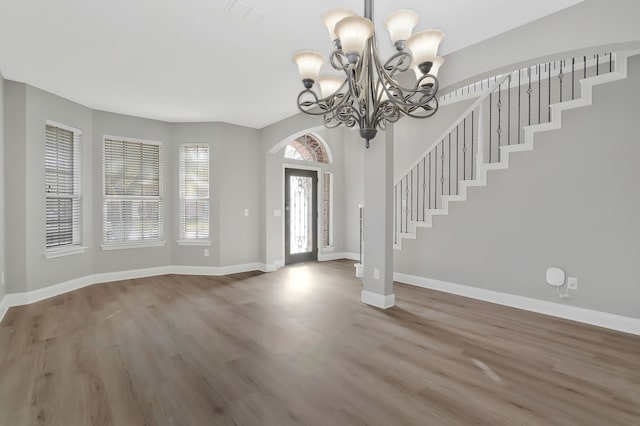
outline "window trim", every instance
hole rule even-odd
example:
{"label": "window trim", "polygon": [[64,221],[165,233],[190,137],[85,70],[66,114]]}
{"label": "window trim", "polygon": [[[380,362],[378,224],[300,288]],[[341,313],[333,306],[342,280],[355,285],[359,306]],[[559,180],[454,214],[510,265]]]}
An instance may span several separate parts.
{"label": "window trim", "polygon": [[[324,228],[323,233],[322,250],[326,252],[335,250],[334,237],[334,183],[335,173],[328,171],[322,171],[322,189],[323,199],[322,208],[323,228],[325,224],[325,218],[324,216],[325,208],[328,207],[329,213],[328,234],[329,232],[329,245],[324,246]],[[330,184],[329,187],[329,206],[325,206],[324,202],[325,180],[325,175],[329,175]]]}
{"label": "window trim", "polygon": [[[284,145],[282,154],[285,161],[289,160],[302,162],[303,163],[311,163],[321,165],[328,165],[333,163],[332,155],[327,143],[324,139],[314,132],[310,132],[302,132],[294,137],[287,138],[287,143]],[[297,142],[301,144],[300,139],[309,137],[317,142],[322,151],[326,161],[317,161],[316,149],[313,151],[314,159],[312,160],[287,156],[288,147],[290,148],[302,156],[299,150],[292,145],[293,143]]]}
{"label": "window trim", "polygon": [[45,259],[51,259],[84,253],[88,247],[81,245],[68,245],[70,246],[65,246],[61,248],[52,248],[45,250],[44,255]]}
{"label": "window trim", "polygon": [[[178,218],[178,231],[179,239],[175,242],[181,246],[211,246],[211,175],[210,171],[211,167],[211,147],[209,143],[186,142],[179,145],[178,166],[178,207],[179,211]],[[183,235],[182,223],[183,225],[182,196],[182,182],[183,178],[182,173],[183,164],[182,161],[184,148],[193,146],[206,146],[207,150],[207,171],[208,191],[206,200],[208,205],[207,230],[207,237],[203,238],[186,238],[186,231]],[[195,199],[200,201],[200,198]]]}
{"label": "window trim", "polygon": [[212,245],[212,241],[208,239],[180,239],[176,241],[176,243],[181,246],[210,246]]}
{"label": "window trim", "polygon": [[147,248],[150,247],[160,247],[165,246],[166,242],[165,240],[149,240],[145,242],[132,241],[134,242],[122,242],[105,244],[101,244],[101,249],[105,251],[125,249]]}
{"label": "window trim", "polygon": [[[82,232],[84,211],[83,203],[82,182],[82,142],[83,130],[49,119],[45,119],[45,146],[46,144],[46,135],[48,126],[57,128],[73,133],[73,144],[77,144],[77,151],[74,151],[74,156],[78,157],[72,159],[72,163],[78,167],[78,182],[77,195],[72,195],[68,197],[48,197],[46,191],[44,196],[45,204],[45,247],[43,255],[46,259],[50,259],[84,253],[87,248],[84,244],[84,233]],[[79,208],[79,220],[77,226],[79,234],[78,243],[61,246],[51,247],[46,247],[46,202],[48,198],[69,198],[78,200]],[[46,145],[44,154],[46,156]],[[72,241],[74,239],[72,230]]]}
{"label": "window trim", "polygon": [[[104,134],[102,138],[102,145],[101,149],[102,153],[102,213],[101,222],[102,226],[101,249],[106,251],[113,250],[142,248],[163,246],[166,244],[165,231],[165,217],[164,210],[165,206],[164,187],[164,151],[162,142],[158,141]],[[112,199],[121,199],[121,196],[106,195],[105,144],[107,140],[146,144],[159,146],[159,183],[160,189],[158,199],[159,205],[159,213],[162,219],[159,228],[161,237],[157,239],[126,241],[108,242],[104,240],[104,229],[105,225],[104,208],[105,200]],[[145,197],[139,196],[134,197],[141,200]]]}

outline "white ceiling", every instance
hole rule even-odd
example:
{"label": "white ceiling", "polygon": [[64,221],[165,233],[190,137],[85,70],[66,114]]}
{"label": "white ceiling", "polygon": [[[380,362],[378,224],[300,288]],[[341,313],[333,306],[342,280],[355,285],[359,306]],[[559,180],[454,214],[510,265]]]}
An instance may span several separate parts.
{"label": "white ceiling", "polygon": [[[296,97],[302,86],[291,58],[295,51],[309,49],[329,54],[332,45],[320,18],[325,11],[338,7],[347,7],[362,15],[362,0],[73,0],[0,0],[0,69],[6,78],[27,83],[96,109],[174,122],[219,121],[260,128],[297,113]],[[373,3],[379,45],[391,45],[382,22],[389,13],[399,7],[417,10],[422,18],[417,29],[441,28],[447,35],[441,47],[441,54],[447,54],[577,3],[582,0],[378,0]],[[391,53],[390,47],[381,49],[386,53]]]}

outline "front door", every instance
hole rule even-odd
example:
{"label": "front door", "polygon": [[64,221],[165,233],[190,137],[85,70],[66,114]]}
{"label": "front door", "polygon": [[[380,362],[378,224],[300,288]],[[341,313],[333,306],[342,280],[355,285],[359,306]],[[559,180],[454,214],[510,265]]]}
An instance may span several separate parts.
{"label": "front door", "polygon": [[292,169],[286,168],[285,173],[285,264],[317,260],[317,186],[318,180],[317,171]]}

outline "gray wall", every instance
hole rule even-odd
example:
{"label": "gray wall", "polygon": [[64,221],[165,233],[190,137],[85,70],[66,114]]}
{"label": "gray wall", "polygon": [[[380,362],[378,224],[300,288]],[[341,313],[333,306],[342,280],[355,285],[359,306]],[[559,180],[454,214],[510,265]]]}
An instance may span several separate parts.
{"label": "gray wall", "polygon": [[[257,261],[259,257],[259,209],[260,153],[260,148],[257,130],[228,124],[221,124],[219,136],[220,154],[217,162],[221,177],[217,178],[220,212],[218,227],[220,238],[220,265],[224,266],[244,264]],[[244,209],[249,209],[249,217],[244,216]]]}
{"label": "gray wall", "polygon": [[[21,213],[25,216],[26,224],[25,238],[26,242],[26,290],[33,290],[55,283],[62,282],[92,274],[92,251],[95,250],[93,231],[94,217],[92,208],[94,176],[91,172],[93,123],[91,109],[27,85],[26,90],[26,137],[25,142],[26,150],[24,167],[26,174],[26,209]],[[81,189],[83,198],[82,233],[83,244],[90,247],[85,253],[52,259],[44,259],[45,241],[44,153],[45,126],[46,120],[52,120],[82,130],[81,149],[81,162],[82,168]]]}
{"label": "gray wall", "polygon": [[6,242],[5,215],[5,179],[4,175],[5,171],[5,160],[4,123],[4,79],[2,74],[0,71],[0,278],[0,301],[6,292],[6,286],[4,280],[6,280],[5,258]]}
{"label": "gray wall", "polygon": [[[92,190],[93,175],[85,170],[91,170],[92,146],[92,111],[87,108],[30,86],[14,82],[6,82],[5,100],[6,176],[11,176],[11,185],[6,187],[6,211],[7,241],[11,241],[12,248],[7,253],[7,291],[12,293],[32,290],[88,275],[93,271],[91,257],[93,243]],[[83,243],[91,248],[84,253],[73,256],[46,260],[44,256],[45,248],[44,150],[45,123],[47,119],[83,130],[82,144],[83,174],[81,185],[83,192],[83,224],[82,233]]]}
{"label": "gray wall", "polygon": [[6,241],[10,243],[10,249],[6,252],[7,277],[6,288],[7,294],[26,291],[27,274],[26,263],[26,223],[25,212],[27,207],[26,200],[26,85],[10,81],[5,81],[4,87],[5,159],[5,176],[11,176],[11,185],[6,184],[5,206]]}
{"label": "gray wall", "polygon": [[[93,111],[93,118],[94,127],[93,138],[94,153],[93,158],[93,169],[94,181],[93,188],[94,198],[93,202],[94,214],[94,271],[100,273],[139,269],[170,265],[172,244],[170,239],[172,226],[171,219],[172,206],[176,196],[169,189],[173,180],[177,179],[174,174],[176,165],[171,158],[170,124],[163,122],[101,111]],[[163,163],[163,193],[164,237],[167,242],[165,246],[161,247],[109,250],[102,250],[102,200],[103,182],[102,173],[103,139],[104,135],[147,140],[162,143]]]}
{"label": "gray wall", "polygon": [[[16,293],[38,289],[97,273],[104,273],[174,265],[201,266],[227,266],[259,262],[261,154],[258,130],[220,123],[188,124],[174,124],[93,110],[25,84],[2,80],[0,98],[7,107],[2,111],[3,125],[0,147],[4,150],[6,176],[12,176],[11,185],[6,188],[6,205],[12,207],[0,209],[0,227],[6,221],[6,232],[1,241],[11,241],[11,249],[6,252],[7,293]],[[104,135],[116,136],[161,142],[163,146],[164,224],[165,245],[161,247],[109,250],[102,250],[102,148]],[[82,240],[87,249],[85,253],[45,260],[44,139],[46,119],[82,129],[82,191],[83,197],[82,226]],[[178,246],[178,156],[180,143],[203,142],[211,145],[211,167],[212,195],[210,257],[203,257],[203,247]],[[0,260],[0,272],[5,266],[4,260]],[[249,209],[249,217],[244,217],[244,209]]]}
{"label": "gray wall", "polygon": [[[345,180],[346,184],[344,192],[344,251],[348,253],[359,253],[360,249],[360,240],[359,205],[364,205],[364,158],[366,151],[364,144],[357,131],[345,131],[345,138],[344,154],[345,158]],[[376,143],[374,139],[371,143]]]}
{"label": "gray wall", "polygon": [[[263,247],[260,252],[264,263],[270,265],[277,264],[284,261],[284,239],[283,216],[278,217],[274,216],[274,210],[280,210],[284,216],[283,184],[284,180],[283,170],[285,164],[290,165],[294,168],[298,166],[303,168],[309,166],[321,168],[321,172],[332,172],[334,179],[334,243],[333,252],[345,252],[346,238],[345,205],[351,201],[344,199],[351,184],[348,180],[346,171],[350,161],[345,155],[345,150],[350,144],[345,135],[352,131],[341,128],[335,129],[328,129],[318,126],[318,119],[300,114],[295,116],[259,130],[262,149],[263,175],[263,181],[261,185],[261,213],[263,218],[260,231],[264,236]],[[294,160],[284,159],[284,152],[286,145],[291,138],[307,131],[312,131],[322,138],[327,144],[333,156],[333,162],[329,164],[318,164]],[[319,253],[330,253],[321,249]]]}
{"label": "gray wall", "polygon": [[[640,156],[640,140],[638,136],[636,103],[640,92],[640,56],[630,59],[629,79],[594,88],[593,106],[564,112],[562,129],[535,135],[535,151],[513,155],[507,171],[491,172],[487,188],[471,188],[467,202],[451,204],[449,216],[434,218],[433,229],[418,229],[418,240],[404,240],[403,250],[395,254],[395,270],[400,272],[544,300],[571,304],[577,306],[636,318],[640,318],[640,284],[637,262],[640,257],[640,227],[637,220],[640,209],[640,193],[636,187],[640,177],[637,161]],[[560,301],[554,289],[546,284],[545,271],[548,266],[557,266],[579,279],[579,289],[566,301]]]}
{"label": "gray wall", "polygon": [[502,68],[514,69],[513,64],[524,62],[536,62],[534,58],[547,57],[556,53],[573,51],[607,45],[632,44],[636,48],[640,47],[640,28],[637,24],[637,19],[640,14],[640,2],[636,0],[586,0],[576,5],[528,24],[455,52],[446,56],[446,61],[439,73],[440,87],[461,86],[470,79],[476,82],[479,75],[492,76]]}
{"label": "gray wall", "polygon": [[425,150],[443,134],[455,120],[459,118],[473,103],[475,99],[453,103],[439,108],[438,112],[432,117],[424,119],[415,119],[405,118],[394,125],[394,173],[395,179],[400,178],[407,168],[412,165],[417,158],[421,158]]}
{"label": "gray wall", "polygon": [[[179,179],[172,179],[170,188],[175,197],[175,203],[170,206],[173,224],[167,237],[167,244],[172,245],[172,255],[175,265],[218,266],[220,257],[219,248],[219,234],[218,230],[220,202],[219,191],[219,169],[218,165],[220,160],[219,127],[218,123],[188,123],[186,124],[175,124],[171,126],[171,138],[173,142],[170,147],[170,154],[173,170],[179,172],[179,146],[184,143],[199,143],[209,145],[210,156],[210,239],[212,243],[210,247],[194,246],[179,246],[176,242],[179,238],[179,230],[178,226],[180,216],[178,200],[179,186]],[[204,249],[208,249],[210,253],[209,257],[204,256]]]}

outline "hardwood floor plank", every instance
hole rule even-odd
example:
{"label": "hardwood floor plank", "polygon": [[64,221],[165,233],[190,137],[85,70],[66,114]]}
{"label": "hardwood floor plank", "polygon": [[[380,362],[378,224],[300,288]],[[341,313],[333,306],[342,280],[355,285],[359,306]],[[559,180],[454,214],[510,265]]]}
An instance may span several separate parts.
{"label": "hardwood floor plank", "polygon": [[640,337],[470,299],[404,285],[396,285],[396,306],[384,311],[360,303],[361,281],[354,277],[351,260],[293,265],[268,274],[253,272],[220,277],[168,275],[95,285],[26,306],[11,308],[0,325],[0,425],[278,425],[471,425],[640,425]]}

